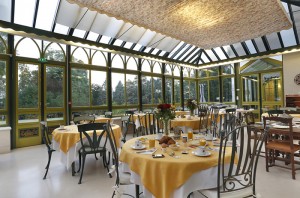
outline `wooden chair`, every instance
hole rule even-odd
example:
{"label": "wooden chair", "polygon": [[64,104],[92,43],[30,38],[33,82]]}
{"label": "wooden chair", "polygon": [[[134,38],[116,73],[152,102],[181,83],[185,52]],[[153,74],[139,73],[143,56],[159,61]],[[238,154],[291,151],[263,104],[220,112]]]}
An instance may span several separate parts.
{"label": "wooden chair", "polygon": [[[226,134],[221,133],[221,137],[219,150],[218,167],[217,188],[214,189],[198,191],[199,192],[206,197],[211,198],[216,197],[229,198],[234,197],[238,198],[243,197],[256,197],[256,191],[255,187],[256,181],[256,173],[257,165],[262,146],[267,133],[266,130],[262,133],[258,134],[255,130],[255,137],[252,148],[249,146],[250,142],[248,140],[249,134],[248,130],[248,126],[244,125],[237,128]],[[231,153],[231,157],[229,163],[225,163],[225,159],[229,152]],[[237,134],[239,133],[241,138],[237,139]]]}
{"label": "wooden chair", "polygon": [[207,130],[208,121],[209,117],[208,119],[209,114],[208,107],[207,105],[199,105],[198,108],[198,116],[200,121],[199,122],[199,128],[198,132],[201,133],[206,133],[208,129]]}
{"label": "wooden chair", "polygon": [[44,144],[46,145],[48,154],[48,161],[46,167],[45,166],[46,171],[44,175],[43,179],[47,179],[46,178],[49,168],[51,160],[52,154],[55,150],[53,149],[51,139],[49,136],[49,130],[48,132],[47,122],[43,121],[41,122],[40,122],[42,134],[42,139]]}
{"label": "wooden chair", "polygon": [[[79,151],[79,168],[81,171],[80,178],[78,184],[81,184],[84,169],[86,157],[87,155],[91,154],[95,155],[96,160],[97,159],[96,154],[100,153],[100,156],[102,156],[104,166],[107,170],[109,172],[106,156],[107,148],[106,150],[107,137],[103,135],[105,134],[104,125],[107,123],[92,123],[88,124],[78,125],[78,130],[80,134],[80,137],[81,147]],[[91,135],[86,131],[92,131]],[[100,131],[100,134],[97,134],[97,130]],[[74,170],[71,171],[74,172]]]}
{"label": "wooden chair", "polygon": [[[292,176],[293,179],[295,179],[295,170],[296,172],[295,165],[295,161],[294,156],[297,151],[300,150],[300,145],[294,144],[293,139],[293,133],[292,118],[270,117],[263,117],[264,124],[264,128],[268,127],[267,126],[267,121],[274,121],[278,124],[276,125],[284,126],[288,126],[288,129],[276,128],[271,128],[269,129],[269,133],[265,142],[266,169],[267,172],[269,172],[269,167],[276,166],[277,166],[290,169],[286,166],[283,166],[275,163],[276,160],[281,161],[283,161],[291,164]],[[277,151],[281,153],[285,153],[287,155],[280,155],[276,154],[276,150]]]}
{"label": "wooden chair", "polygon": [[278,117],[285,112],[282,110],[268,110],[267,112],[270,118],[271,117]]}
{"label": "wooden chair", "polygon": [[157,119],[155,117],[154,113],[146,113],[145,117],[146,123],[145,122],[147,133],[148,134],[156,134],[159,130],[158,131],[156,127],[157,125],[156,126]]}
{"label": "wooden chair", "polygon": [[[113,160],[114,164],[111,168],[109,173],[112,174],[112,173],[116,173],[116,180],[112,197],[117,196],[117,197],[121,197],[122,195],[126,195],[134,198],[134,196],[125,193],[120,191],[119,188],[122,185],[128,185],[132,184],[130,181],[130,174],[128,173],[124,173],[120,171],[119,170],[119,156],[118,149],[116,144],[116,140],[109,121],[108,122],[105,126],[104,124],[104,126],[110,147],[110,149],[109,149],[112,153]],[[139,196],[139,186],[136,185],[136,197],[138,198]]]}
{"label": "wooden chair", "polygon": [[137,138],[139,136],[145,135],[149,135],[147,134],[146,125],[147,127],[146,123],[147,125],[146,120],[146,116],[144,115],[138,115],[137,118],[140,124],[140,125],[136,130],[136,134]]}

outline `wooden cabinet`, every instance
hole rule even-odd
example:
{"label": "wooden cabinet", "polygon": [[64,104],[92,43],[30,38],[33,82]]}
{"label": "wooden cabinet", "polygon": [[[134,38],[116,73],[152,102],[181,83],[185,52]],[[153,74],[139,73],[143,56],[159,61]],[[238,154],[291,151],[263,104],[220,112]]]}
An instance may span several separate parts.
{"label": "wooden cabinet", "polygon": [[299,107],[300,109],[300,95],[286,95],[286,107]]}

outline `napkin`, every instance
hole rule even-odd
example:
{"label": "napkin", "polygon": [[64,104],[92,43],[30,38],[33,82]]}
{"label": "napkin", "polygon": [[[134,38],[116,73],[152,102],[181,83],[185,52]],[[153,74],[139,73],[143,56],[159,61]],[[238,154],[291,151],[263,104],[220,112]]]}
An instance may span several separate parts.
{"label": "napkin", "polygon": [[136,151],[136,153],[141,154],[146,154],[151,155],[156,152],[157,149],[155,148],[152,149],[139,151]]}

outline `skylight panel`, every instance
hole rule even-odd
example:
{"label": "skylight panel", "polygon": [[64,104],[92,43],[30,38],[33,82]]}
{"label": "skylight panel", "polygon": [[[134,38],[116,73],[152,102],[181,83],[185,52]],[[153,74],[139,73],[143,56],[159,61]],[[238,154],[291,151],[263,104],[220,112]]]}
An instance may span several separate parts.
{"label": "skylight panel", "polygon": [[226,58],[226,57],[220,47],[216,47],[218,48],[214,48],[215,51],[221,60],[227,59]]}
{"label": "skylight panel", "polygon": [[260,52],[262,52],[266,51],[266,49],[261,38],[256,38],[254,39]]}
{"label": "skylight panel", "polygon": [[57,7],[59,0],[40,0],[39,2],[39,6],[38,11],[36,23],[36,28],[45,30],[50,31],[52,27],[53,22],[55,18],[55,15]]}
{"label": "skylight panel", "polygon": [[14,23],[22,25],[32,27],[33,23],[34,12],[35,10],[35,5],[36,1],[34,0],[25,0],[27,1],[21,0],[15,0],[15,10]]}
{"label": "skylight panel", "polygon": [[211,50],[205,50],[208,55],[212,60],[213,61],[218,61],[218,59],[217,58]]}
{"label": "skylight panel", "polygon": [[61,25],[57,23],[56,24],[54,32],[57,33],[66,35],[68,33],[69,27],[62,25]]}
{"label": "skylight panel", "polygon": [[96,41],[99,35],[99,34],[93,32],[89,32],[87,39],[88,40],[92,41]]}
{"label": "skylight panel", "polygon": [[258,52],[256,51],[254,46],[251,40],[249,40],[245,41],[245,42],[251,54],[254,54]]}
{"label": "skylight panel", "polygon": [[243,56],[246,55],[246,54],[241,44],[242,43],[237,43],[233,44],[233,45],[239,56]]}
{"label": "skylight panel", "polygon": [[85,35],[86,31],[81,30],[77,29],[75,29],[72,36],[79,37],[79,38],[83,38]]}
{"label": "skylight panel", "polygon": [[281,48],[280,42],[278,37],[277,33],[273,33],[271,34],[266,36],[268,40],[271,50]]}

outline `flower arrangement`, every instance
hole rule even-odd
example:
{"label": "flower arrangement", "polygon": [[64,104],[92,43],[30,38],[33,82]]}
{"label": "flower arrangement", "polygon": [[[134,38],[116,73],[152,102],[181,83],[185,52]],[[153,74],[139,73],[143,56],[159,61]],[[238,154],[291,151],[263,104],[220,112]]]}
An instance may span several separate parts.
{"label": "flower arrangement", "polygon": [[189,109],[190,111],[194,111],[197,107],[197,102],[193,99],[187,99],[186,105]]}
{"label": "flower arrangement", "polygon": [[155,110],[154,109],[155,117],[158,119],[165,120],[167,120],[165,121],[170,120],[175,118],[175,107],[173,105],[169,104],[159,104]]}

